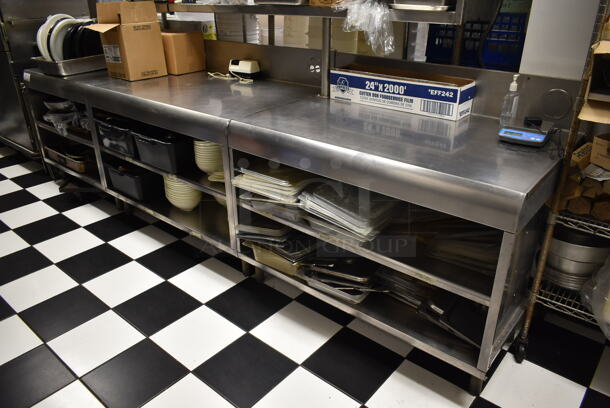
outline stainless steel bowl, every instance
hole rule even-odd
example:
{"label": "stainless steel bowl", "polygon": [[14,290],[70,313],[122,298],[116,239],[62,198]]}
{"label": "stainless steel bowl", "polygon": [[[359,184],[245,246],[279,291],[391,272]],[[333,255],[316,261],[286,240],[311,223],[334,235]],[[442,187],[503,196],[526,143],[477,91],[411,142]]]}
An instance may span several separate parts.
{"label": "stainless steel bowl", "polygon": [[590,278],[589,276],[577,276],[565,273],[558,270],[547,265],[545,272],[545,279],[550,282],[561,287],[572,290],[580,290],[583,286]]}
{"label": "stainless steel bowl", "polygon": [[551,242],[550,253],[554,254],[573,261],[588,263],[604,263],[607,257],[610,253],[610,248],[606,248],[592,247],[568,243],[569,242],[562,241],[554,237]]}
{"label": "stainless steel bowl", "polygon": [[593,273],[600,269],[603,263],[593,263],[574,261],[559,255],[550,253],[547,260],[547,264],[556,269],[562,272],[578,276],[589,276]]}

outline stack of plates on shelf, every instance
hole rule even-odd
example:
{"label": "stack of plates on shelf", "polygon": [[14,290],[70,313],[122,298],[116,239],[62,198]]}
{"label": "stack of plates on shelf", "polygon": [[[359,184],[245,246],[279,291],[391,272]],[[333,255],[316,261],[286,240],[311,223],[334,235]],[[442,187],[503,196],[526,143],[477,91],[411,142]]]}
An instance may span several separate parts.
{"label": "stack of plates on shelf", "polygon": [[90,25],[94,22],[88,19],[76,19],[66,14],[55,14],[48,17],[46,21],[37,31],[36,40],[38,48],[44,60],[57,62],[72,59],[102,54],[102,48],[99,33],[86,29],[86,25]]}
{"label": "stack of plates on shelf", "polygon": [[328,181],[328,182],[307,189],[299,197],[301,207],[310,213],[326,221],[342,228],[364,241],[370,241],[378,234],[380,230],[391,218],[399,201],[346,184]]}
{"label": "stack of plates on shelf", "polygon": [[194,146],[195,160],[198,167],[202,171],[211,175],[222,171],[223,166],[221,146],[215,143],[206,141],[195,141]]}
{"label": "stack of plates on shelf", "polygon": [[166,197],[171,204],[180,209],[186,211],[191,211],[199,205],[202,197],[202,192],[189,186],[172,175],[164,176],[164,184]]}
{"label": "stack of plates on shelf", "polygon": [[315,181],[310,174],[297,169],[289,168],[273,164],[267,165],[256,166],[252,168],[240,168],[239,171],[243,173],[237,176],[232,180],[235,187],[267,197],[276,200],[280,203],[297,203],[300,192],[310,183]]}
{"label": "stack of plates on shelf", "polygon": [[208,180],[212,182],[224,182],[224,172],[220,171],[216,171],[218,172],[213,172],[213,173],[209,175]]}

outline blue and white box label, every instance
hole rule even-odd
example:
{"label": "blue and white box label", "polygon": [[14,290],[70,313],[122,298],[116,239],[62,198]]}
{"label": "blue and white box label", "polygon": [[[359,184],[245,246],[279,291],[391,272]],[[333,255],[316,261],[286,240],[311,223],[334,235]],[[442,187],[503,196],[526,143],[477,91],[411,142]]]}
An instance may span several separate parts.
{"label": "blue and white box label", "polygon": [[330,79],[330,98],[335,99],[376,106],[438,118],[457,120],[470,115],[477,84],[473,81],[463,86],[442,85],[415,79],[384,76],[370,73],[345,70],[331,70]]}

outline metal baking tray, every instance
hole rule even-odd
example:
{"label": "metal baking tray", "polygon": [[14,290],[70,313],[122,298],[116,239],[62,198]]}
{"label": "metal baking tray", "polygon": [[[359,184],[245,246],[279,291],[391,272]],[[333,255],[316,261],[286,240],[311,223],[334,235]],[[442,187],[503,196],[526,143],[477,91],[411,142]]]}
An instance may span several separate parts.
{"label": "metal baking tray", "polygon": [[389,4],[390,7],[399,10],[431,11],[447,11],[450,7],[447,0],[394,0],[394,3]]}
{"label": "metal baking tray", "polygon": [[37,64],[39,69],[44,73],[48,75],[65,77],[74,75],[106,69],[106,64],[104,54],[91,56],[56,62],[52,62],[47,60],[42,57],[36,57],[32,58]]}

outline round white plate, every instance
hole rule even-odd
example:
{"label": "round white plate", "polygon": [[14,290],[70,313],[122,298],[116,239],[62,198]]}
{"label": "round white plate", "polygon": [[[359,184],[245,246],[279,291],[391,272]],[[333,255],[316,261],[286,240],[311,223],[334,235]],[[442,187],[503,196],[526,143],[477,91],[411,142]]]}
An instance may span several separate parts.
{"label": "round white plate", "polygon": [[50,34],[50,38],[49,42],[50,46],[49,53],[53,61],[63,61],[63,43],[68,30],[71,26],[79,23],[79,20],[71,18],[62,20],[58,23]]}
{"label": "round white plate", "polygon": [[49,32],[54,25],[60,20],[69,18],[73,18],[69,15],[65,14],[55,14],[48,17],[46,21],[39,29],[37,33],[37,44],[40,52],[43,57],[51,62],[51,57],[48,48],[47,43]]}

